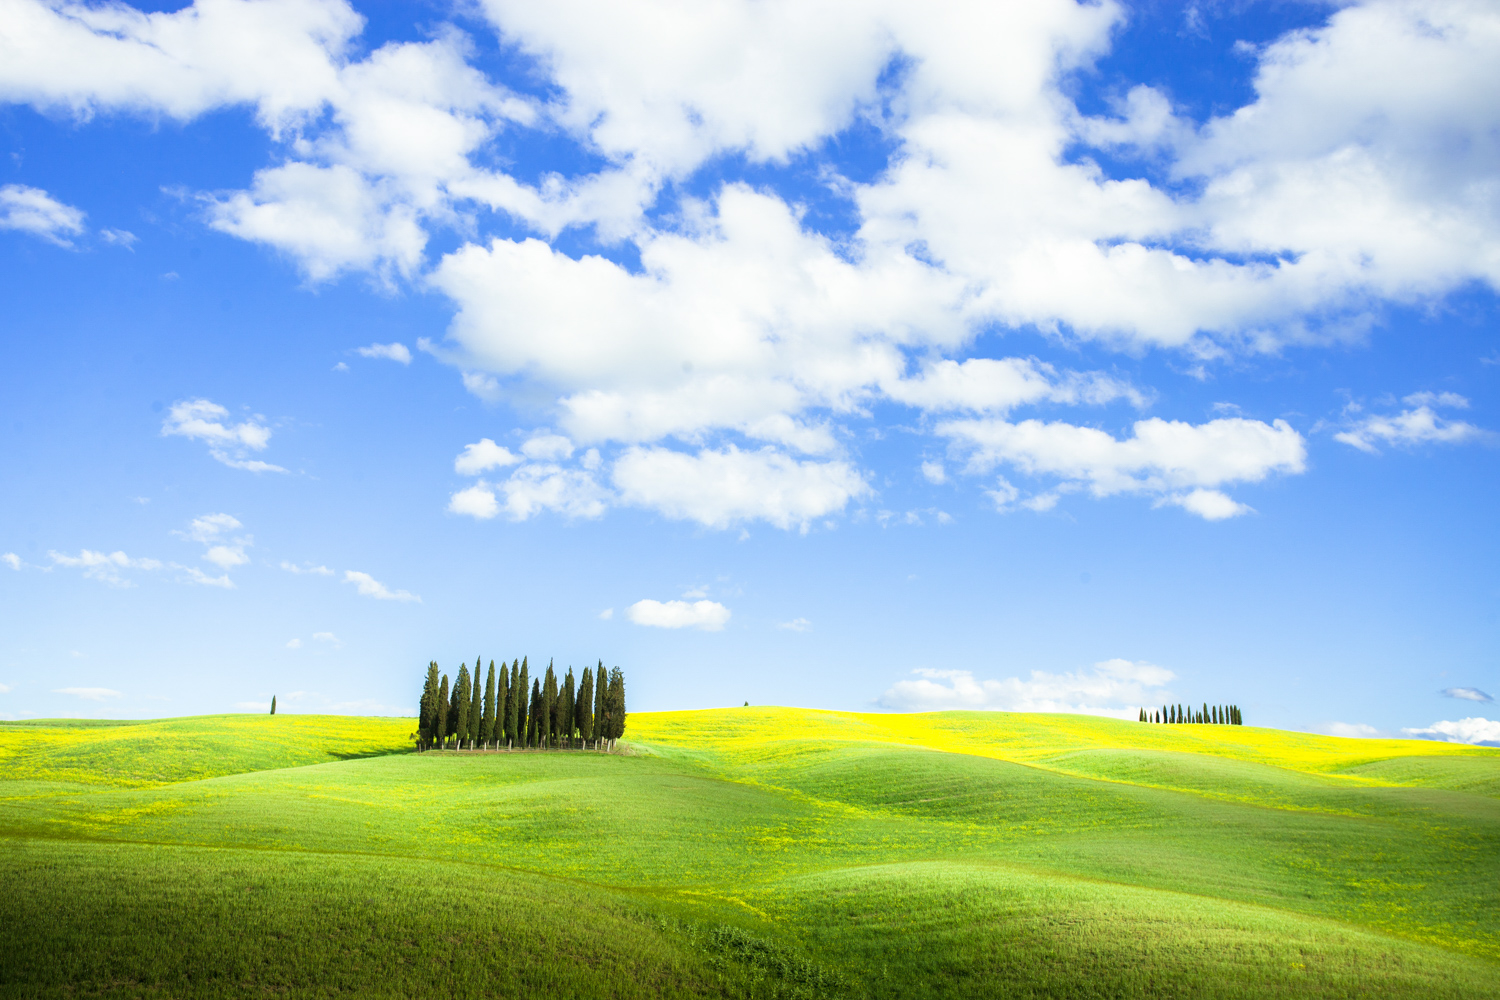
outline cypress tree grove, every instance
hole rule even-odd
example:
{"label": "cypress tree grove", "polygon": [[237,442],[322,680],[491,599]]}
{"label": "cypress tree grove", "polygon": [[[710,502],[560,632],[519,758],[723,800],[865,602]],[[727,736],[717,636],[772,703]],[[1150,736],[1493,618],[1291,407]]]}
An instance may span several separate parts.
{"label": "cypress tree grove", "polygon": [[487,747],[494,737],[496,694],[495,662],[491,660],[487,671],[482,712],[480,739],[483,746]]}
{"label": "cypress tree grove", "polygon": [[448,734],[448,719],[450,710],[449,697],[449,681],[447,675],[443,674],[441,678],[437,708],[437,723],[435,731],[435,735],[439,748],[443,747]]}
{"label": "cypress tree grove", "polygon": [[607,678],[601,659],[595,671],[594,694],[594,737],[596,741],[596,749],[602,749],[602,742],[607,736],[607,728],[605,702],[608,684]]}
{"label": "cypress tree grove", "polygon": [[470,738],[470,726],[471,684],[470,677],[466,664],[461,664],[453,694],[454,734],[458,742],[456,749],[463,749],[463,743]]}
{"label": "cypress tree grove", "polygon": [[556,714],[558,695],[558,688],[553,663],[549,661],[542,688],[541,729],[541,745],[545,748],[551,748],[558,733]]}
{"label": "cypress tree grove", "polygon": [[576,712],[577,728],[586,747],[588,741],[593,739],[593,671],[589,668],[583,668],[577,698]]}
{"label": "cypress tree grove", "polygon": [[574,717],[575,687],[575,678],[570,667],[561,689],[558,716],[560,723],[561,737],[566,740],[567,746],[571,748],[575,728]]}

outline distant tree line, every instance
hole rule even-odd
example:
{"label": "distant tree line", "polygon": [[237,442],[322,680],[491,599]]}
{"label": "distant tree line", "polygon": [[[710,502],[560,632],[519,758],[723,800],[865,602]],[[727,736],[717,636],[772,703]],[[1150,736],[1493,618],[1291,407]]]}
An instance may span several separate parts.
{"label": "distant tree line", "polygon": [[625,729],[625,685],[622,671],[617,667],[607,673],[601,660],[596,668],[585,668],[576,684],[571,667],[560,683],[550,661],[544,677],[531,678],[526,657],[508,666],[491,661],[482,689],[479,680],[482,659],[477,658],[472,676],[466,664],[462,664],[452,685],[435,662],[429,664],[420,703],[418,736],[418,750],[444,749],[465,750],[570,749],[612,750]]}
{"label": "distant tree line", "polygon": [[1239,708],[1233,705],[1208,706],[1205,702],[1200,709],[1185,708],[1180,704],[1163,706],[1159,709],[1153,708],[1141,708],[1138,721],[1154,723],[1175,724],[1183,723],[1192,724],[1214,724],[1243,725],[1243,720]]}

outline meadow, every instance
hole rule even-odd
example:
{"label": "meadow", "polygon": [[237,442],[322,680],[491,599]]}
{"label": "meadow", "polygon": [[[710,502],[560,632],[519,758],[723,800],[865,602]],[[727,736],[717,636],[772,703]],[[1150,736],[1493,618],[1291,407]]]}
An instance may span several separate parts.
{"label": "meadow", "polygon": [[1351,740],[1238,726],[1164,726],[1086,717],[981,713],[890,715],[751,708],[631,715],[621,753],[411,753],[414,719],[235,715],[92,726],[56,720],[0,728],[0,996],[323,997],[1500,997],[1500,751],[1431,742]]}

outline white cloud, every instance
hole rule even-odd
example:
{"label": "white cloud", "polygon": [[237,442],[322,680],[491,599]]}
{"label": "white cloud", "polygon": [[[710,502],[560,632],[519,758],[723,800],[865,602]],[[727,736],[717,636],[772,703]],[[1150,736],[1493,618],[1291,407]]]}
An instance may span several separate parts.
{"label": "white cloud", "polygon": [[557,461],[569,458],[573,453],[574,447],[571,441],[565,437],[554,434],[540,433],[527,440],[522,446],[522,453],[529,459],[540,461]]}
{"label": "white cloud", "polygon": [[366,573],[351,570],[345,571],[344,580],[355,584],[360,595],[371,597],[378,600],[388,600],[421,603],[421,598],[404,590],[393,591]]}
{"label": "white cloud", "polygon": [[314,632],[312,636],[314,641],[330,644],[336,648],[341,647],[343,644],[333,632]]}
{"label": "white cloud", "polygon": [[751,453],[731,446],[721,451],[706,449],[691,455],[663,448],[630,448],[616,461],[612,476],[623,502],[654,509],[671,518],[693,520],[710,527],[723,528],[740,521],[763,520],[784,529],[799,525],[805,528],[814,519],[843,510],[850,500],[870,496],[872,491],[859,472],[848,463],[799,461],[768,447]]}
{"label": "white cloud", "polygon": [[[250,562],[244,550],[253,544],[253,537],[247,534],[236,537],[226,537],[243,527],[240,521],[226,512],[201,516],[194,519],[186,531],[173,533],[205,545],[206,549],[203,558],[225,571]],[[208,577],[200,570],[187,570],[193,582],[232,589],[233,585],[226,576]]]}
{"label": "white cloud", "polygon": [[19,571],[24,565],[21,559],[14,553],[5,553],[0,556],[0,561],[14,570]]}
{"label": "white cloud", "polygon": [[1147,404],[1146,396],[1128,384],[1099,372],[1085,373],[1068,372],[1060,376],[1052,366],[1033,358],[975,359],[960,363],[949,359],[928,363],[919,375],[887,383],[884,388],[891,399],[934,412],[963,410],[981,413],[1002,414],[1023,405],[1044,402],[1067,404],[1101,404],[1123,398],[1138,408]]}
{"label": "white cloud", "polygon": [[1454,687],[1443,690],[1441,693],[1447,697],[1483,703],[1489,703],[1493,701],[1492,697],[1483,691],[1470,687]]}
{"label": "white cloud", "polygon": [[92,701],[100,701],[122,697],[122,693],[111,689],[99,687],[69,687],[60,689],[53,689],[53,693],[64,694]]}
{"label": "white cloud", "polygon": [[57,201],[44,190],[17,184],[0,185],[0,230],[6,229],[26,232],[63,247],[72,247],[72,242],[67,237],[80,235],[84,231],[83,221],[85,212]]}
{"label": "white cloud", "polygon": [[217,577],[211,576],[196,567],[185,566],[173,563],[171,567],[183,573],[188,581],[198,585],[209,586],[225,589],[235,589],[235,585],[226,573]]}
{"label": "white cloud", "polygon": [[956,420],[939,425],[936,432],[949,438],[956,450],[968,453],[969,471],[982,472],[1004,462],[1029,475],[1054,477],[1070,488],[1086,488],[1097,497],[1126,493],[1153,493],[1211,520],[1243,513],[1245,509],[1214,488],[1231,482],[1257,482],[1274,473],[1296,474],[1305,470],[1306,449],[1302,436],[1280,419],[1271,424],[1240,418],[1223,418],[1199,425],[1152,418],[1135,422],[1132,437],[1121,440],[1101,430],[1059,422],[1024,421],[1016,423],[995,419]]}
{"label": "white cloud", "polygon": [[1444,419],[1435,412],[1434,407],[1468,408],[1468,399],[1453,393],[1420,392],[1405,397],[1403,401],[1410,407],[1394,415],[1371,415],[1353,420],[1347,430],[1334,434],[1335,439],[1371,454],[1379,454],[1378,444],[1409,447],[1431,443],[1454,444],[1487,437],[1488,433],[1465,421]]}
{"label": "white cloud", "polygon": [[288,649],[293,649],[293,650],[301,648],[302,644],[302,640],[299,638],[293,638],[284,645]]}
{"label": "white cloud", "polygon": [[785,622],[778,623],[776,627],[779,629],[797,632],[806,632],[812,630],[812,624],[808,619],[799,617]]}
{"label": "white cloud", "polygon": [[0,684],[0,694],[9,693],[12,689],[8,685]]}
{"label": "white cloud", "polygon": [[1347,738],[1380,738],[1383,734],[1376,728],[1367,724],[1338,722],[1330,722],[1325,727],[1325,732],[1329,735]]}
{"label": "white cloud", "polygon": [[309,575],[330,576],[334,575],[334,571],[325,566],[319,565],[313,565],[299,566],[287,561],[282,561],[279,567],[283,570],[298,575]]}
{"label": "white cloud", "polygon": [[357,354],[367,358],[392,360],[404,365],[409,365],[412,359],[410,349],[398,342],[387,344],[381,344],[377,343],[355,349]]}
{"label": "white cloud", "polygon": [[601,620],[607,621],[613,619],[614,609],[612,608],[607,608],[600,612],[597,617]]}
{"label": "white cloud", "polygon": [[455,459],[454,468],[457,473],[464,475],[477,475],[493,468],[505,467],[519,463],[523,460],[489,438],[484,438],[477,442],[466,445],[462,453]]}
{"label": "white cloud", "polygon": [[663,602],[647,599],[636,602],[627,609],[627,616],[634,624],[673,629],[691,627],[707,631],[721,631],[731,616],[731,611],[719,602],[701,600],[691,603],[679,600]]}
{"label": "white cloud", "polygon": [[256,472],[270,471],[287,472],[284,468],[244,457],[251,451],[264,451],[272,434],[258,416],[235,425],[228,423],[228,409],[202,398],[177,402],[171,406],[162,428],[163,436],[179,436],[207,442],[213,458],[228,466]]}
{"label": "white cloud", "polygon": [[479,520],[487,520],[496,516],[500,511],[500,506],[493,489],[487,482],[482,480],[478,483],[452,494],[448,507],[449,512],[469,516]]}
{"label": "white cloud", "polygon": [[127,587],[132,585],[122,571],[133,569],[151,571],[160,569],[164,566],[160,561],[148,558],[130,558],[122,551],[106,553],[84,549],[76,557],[49,550],[49,557],[55,566],[81,569],[86,577],[98,580],[113,586]]}
{"label": "white cloud", "polygon": [[941,461],[923,461],[921,465],[921,471],[925,479],[929,482],[938,485],[945,483],[947,479],[945,467]]}
{"label": "white cloud", "polygon": [[99,237],[106,243],[123,247],[133,252],[134,245],[139,239],[136,235],[126,230],[112,229],[104,229],[99,231]]}
{"label": "white cloud", "polygon": [[206,544],[216,541],[226,534],[243,527],[241,521],[226,513],[218,513],[205,515],[194,519],[187,530],[183,535],[195,541]]}
{"label": "white cloud", "polygon": [[1174,673],[1153,663],[1114,659],[1095,664],[1093,670],[1057,674],[1033,670],[1028,679],[977,680],[971,671],[923,669],[913,671],[920,679],[898,681],[880,698],[883,705],[903,711],[936,711],[960,709],[1029,712],[1057,712],[1134,718],[1140,706],[1154,704],[1168,698],[1162,687],[1176,677]]}
{"label": "white cloud", "polygon": [[472,486],[452,494],[448,508],[449,512],[486,520],[504,512],[512,521],[522,521],[545,511],[551,511],[570,517],[597,518],[604,513],[609,495],[587,470],[568,469],[552,463],[533,463],[520,466],[504,483],[492,484],[482,479]]}
{"label": "white cloud", "polygon": [[1493,721],[1483,718],[1475,717],[1452,721],[1439,721],[1426,728],[1403,728],[1402,732],[1408,736],[1425,739],[1488,746],[1500,746],[1500,721]]}

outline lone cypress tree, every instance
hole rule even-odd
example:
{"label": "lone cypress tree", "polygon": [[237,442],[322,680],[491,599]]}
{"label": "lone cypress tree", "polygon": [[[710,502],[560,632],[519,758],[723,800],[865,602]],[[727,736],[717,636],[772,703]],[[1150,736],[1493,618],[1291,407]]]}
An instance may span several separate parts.
{"label": "lone cypress tree", "polygon": [[483,746],[487,747],[494,737],[496,697],[496,682],[494,661],[491,659],[486,676],[483,705],[482,710],[480,739]]}
{"label": "lone cypress tree", "polygon": [[561,738],[567,741],[567,745],[571,747],[575,727],[575,678],[570,667],[560,691],[558,714]]}
{"label": "lone cypress tree", "polygon": [[576,718],[577,726],[581,739],[586,743],[593,738],[593,671],[589,668],[583,668],[576,701]]}
{"label": "lone cypress tree", "polygon": [[273,695],[270,708],[270,715],[276,714],[276,697],[277,696]]}
{"label": "lone cypress tree", "polygon": [[448,732],[448,721],[451,708],[449,697],[449,681],[447,675],[443,674],[441,678],[437,708],[437,722],[435,735],[439,748],[444,747]]}
{"label": "lone cypress tree", "polygon": [[453,702],[454,734],[458,742],[457,749],[462,749],[464,742],[470,738],[471,679],[466,664],[461,664],[453,694]]}

